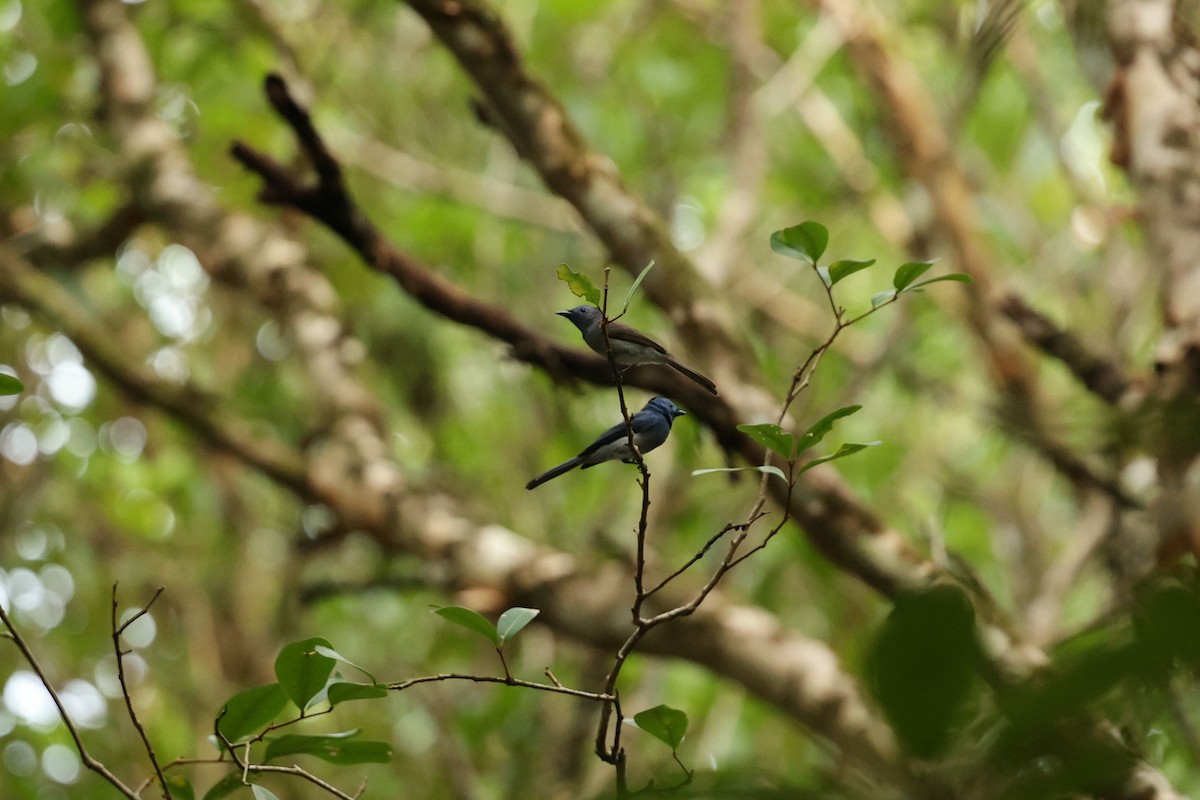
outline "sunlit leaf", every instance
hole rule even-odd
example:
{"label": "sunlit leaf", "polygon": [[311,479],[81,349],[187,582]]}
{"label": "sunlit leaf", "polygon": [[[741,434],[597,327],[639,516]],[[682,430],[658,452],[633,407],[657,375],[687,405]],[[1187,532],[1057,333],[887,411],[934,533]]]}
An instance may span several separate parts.
{"label": "sunlit leaf", "polygon": [[279,800],[279,797],[266,788],[256,784],[251,784],[250,787],[253,792],[255,800]]}
{"label": "sunlit leaf", "polygon": [[652,259],[643,270],[639,274],[629,289],[622,305],[622,313],[627,309],[635,293],[646,276],[655,265],[655,263]]}
{"label": "sunlit leaf", "polygon": [[317,653],[324,656],[347,665],[366,675],[372,683],[378,683],[374,675],[365,669],[346,658],[331,648],[323,645],[318,645],[313,648]]}
{"label": "sunlit leaf", "polygon": [[876,263],[876,259],[862,260],[852,260],[844,259],[833,262],[828,268],[828,285],[835,285],[842,280],[850,275],[867,268]]}
{"label": "sunlit leaf", "polygon": [[908,288],[908,291],[913,291],[933,283],[948,281],[964,283],[974,283],[970,275],[963,273],[951,273],[926,280],[914,284]]}
{"label": "sunlit leaf", "polygon": [[219,723],[219,730],[229,740],[235,743],[253,733],[269,723],[285,708],[289,696],[277,682],[244,690],[234,695],[225,705],[226,710]]}
{"label": "sunlit leaf", "polygon": [[518,633],[539,614],[539,609],[515,607],[507,610],[500,615],[496,627],[496,631],[502,645]]}
{"label": "sunlit leaf", "polygon": [[736,467],[728,468],[711,468],[695,470],[690,474],[697,476],[714,473],[725,473],[745,471],[757,471],[776,476],[787,482],[787,478],[784,472],[779,468],[772,465],[761,465],[757,466]]}
{"label": "sunlit leaf", "polygon": [[645,710],[634,715],[634,721],[637,726],[651,735],[667,744],[674,752],[683,741],[688,725],[688,718],[684,712],[665,705],[659,705],[649,709]]}
{"label": "sunlit leaf", "polygon": [[791,459],[796,440],[793,435],[782,430],[779,425],[771,423],[760,423],[758,424],[741,424],[736,427],[758,443],[767,447],[780,455],[785,459]]}
{"label": "sunlit leaf", "polygon": [[280,685],[298,708],[305,709],[324,687],[335,666],[335,660],[316,651],[318,645],[332,650],[328,641],[322,638],[315,637],[288,644],[283,647],[275,661],[275,673]]}
{"label": "sunlit leaf", "polygon": [[814,266],[824,252],[828,242],[828,231],[822,224],[812,221],[806,221],[798,225],[773,232],[770,237],[770,246],[776,253],[801,260]]}
{"label": "sunlit leaf", "polygon": [[815,423],[800,437],[797,455],[802,454],[819,442],[832,430],[834,422],[855,413],[862,408],[860,404],[840,408],[828,414]]}
{"label": "sunlit leaf", "polygon": [[327,697],[332,707],[348,701],[364,699],[378,699],[388,696],[387,687],[380,685],[362,684],[346,682],[337,682],[328,686]]}
{"label": "sunlit leaf", "polygon": [[385,742],[353,739],[362,731],[354,730],[335,734],[319,735],[301,735],[295,734],[282,736],[269,741],[264,759],[269,762],[276,759],[299,754],[310,755],[331,763],[342,764],[371,763],[387,763],[391,756],[391,746]]}
{"label": "sunlit leaf", "polygon": [[556,273],[558,278],[567,283],[569,289],[576,296],[586,300],[593,305],[600,306],[602,299],[602,293],[587,276],[573,271],[566,263],[559,265]]}
{"label": "sunlit leaf", "polygon": [[798,475],[821,464],[829,462],[851,455],[870,447],[877,446],[882,443],[878,441],[866,443],[845,443],[833,454],[817,458],[803,465],[797,471]]}
{"label": "sunlit leaf", "polygon": [[472,610],[460,607],[448,606],[434,609],[435,613],[453,623],[484,636],[497,647],[502,644],[501,638],[494,625],[479,613]]}
{"label": "sunlit leaf", "polygon": [[896,270],[893,281],[893,285],[898,292],[902,291],[933,266],[934,260],[924,261],[909,262],[902,265]]}
{"label": "sunlit leaf", "polygon": [[17,378],[6,373],[0,373],[0,396],[20,394],[25,388],[22,382]]}

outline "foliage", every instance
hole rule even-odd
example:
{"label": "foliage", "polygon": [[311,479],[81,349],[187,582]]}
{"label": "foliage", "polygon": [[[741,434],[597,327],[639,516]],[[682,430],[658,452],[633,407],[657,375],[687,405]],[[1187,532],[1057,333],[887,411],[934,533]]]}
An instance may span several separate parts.
{"label": "foliage", "polygon": [[[1000,288],[1026,298],[1107,359],[1148,381],[1163,325],[1132,191],[1105,157],[1110,137],[1087,43],[1057,4],[1033,4],[1016,28],[1022,56],[964,71],[982,4],[906,3],[880,10],[885,42],[945,106],[920,118],[949,142],[936,168],[964,167],[970,240],[993,273],[984,293],[963,272],[944,214],[896,133],[897,122],[826,11],[775,0],[755,4],[495,3],[528,67],[597,152],[554,163],[548,180],[502,137],[511,125],[409,8],[375,3],[119,4],[139,34],[108,53],[135,53],[139,36],[157,78],[147,110],[180,145],[196,183],[153,180],[151,157],[129,164],[126,137],[146,147],[156,138],[107,107],[86,10],[91,4],[0,2],[0,245],[86,312],[128,373],[116,375],[8,282],[16,272],[0,262],[0,603],[58,688],[89,752],[149,798],[158,792],[135,711],[175,800],[326,795],[299,773],[256,773],[242,766],[293,767],[368,797],[584,796],[618,771],[597,757],[595,717],[616,700],[602,688],[609,674],[638,731],[610,725],[605,745],[625,747],[627,789],[691,780],[694,795],[876,797],[894,789],[820,717],[796,716],[792,697],[750,692],[712,646],[671,647],[732,608],[741,626],[801,637],[822,662],[868,699],[859,707],[916,766],[896,779],[942,775],[966,797],[1044,798],[1115,791],[1134,764],[1148,763],[1182,793],[1200,793],[1195,739],[1200,597],[1190,562],[1093,533],[1101,506],[1119,523],[1172,506],[1135,488],[1156,445],[1185,456],[1194,448],[1194,403],[1156,413],[1104,400],[1021,344],[1036,402],[1026,406],[996,378],[1021,372],[980,343],[1015,336],[993,307]],[[605,308],[690,359],[720,351],[721,342],[697,340],[672,298],[747,343],[737,361],[688,362],[721,369],[722,406],[683,418],[645,467],[603,466],[530,500],[519,487],[615,419],[616,392],[586,385],[564,367],[528,367],[514,330],[536,330],[541,345],[579,346],[551,315],[573,297]],[[259,181],[229,160],[230,143],[242,139],[289,167],[308,163],[260,92],[262,74],[287,71],[376,235],[433,267],[430,281],[409,284],[372,270],[322,226],[258,201]],[[86,769],[27,658],[0,640],[0,784],[13,800],[102,795],[104,780]],[[918,559],[941,581],[912,587],[838,561],[842,542],[814,539],[782,510],[780,497],[844,511],[875,553]],[[106,613],[115,581],[139,590],[167,586],[161,602],[120,635]],[[267,441],[305,454],[300,492],[271,476],[244,445]],[[592,166],[648,201],[635,215],[601,182],[573,206],[553,192]],[[592,575],[620,574],[623,590],[553,608],[540,598]],[[632,632],[665,607],[677,610],[614,664],[609,626]],[[240,246],[276,281],[274,304],[229,266]],[[434,543],[389,513],[421,498]],[[385,489],[397,507],[340,491],[346,474]],[[488,332],[465,298],[506,309],[514,323]],[[463,291],[448,312],[422,304],[445,284]],[[225,238],[195,234],[215,214],[233,219]],[[447,564],[475,547],[479,568],[464,577]],[[299,262],[328,282],[295,281],[280,263]],[[720,602],[697,594],[728,564]],[[1045,656],[1013,667],[988,648]],[[112,242],[102,234],[131,208],[132,224]],[[660,233],[678,255],[635,246]],[[653,584],[685,564],[689,569],[658,597]],[[729,561],[721,547],[744,533],[752,539]],[[389,465],[355,474],[362,452]],[[84,259],[62,244],[100,242]]]}

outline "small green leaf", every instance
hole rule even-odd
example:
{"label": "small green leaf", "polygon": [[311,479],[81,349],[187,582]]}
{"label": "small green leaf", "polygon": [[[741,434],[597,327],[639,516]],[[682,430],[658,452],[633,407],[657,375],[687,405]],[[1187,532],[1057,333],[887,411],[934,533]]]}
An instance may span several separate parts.
{"label": "small green leaf", "polygon": [[832,288],[833,282],[830,276],[829,268],[823,266],[819,266],[815,268],[818,276],[826,288]]}
{"label": "small green leaf", "polygon": [[386,697],[388,693],[386,686],[353,683],[347,682],[338,682],[330,685],[327,691],[327,697],[332,707],[348,701],[364,699],[376,699]]}
{"label": "small green leaf", "polygon": [[853,405],[838,409],[828,414],[810,427],[800,438],[799,447],[797,455],[802,454],[819,442],[831,432],[835,421],[855,413],[861,409],[861,405]]}
{"label": "small green leaf", "polygon": [[368,677],[372,683],[378,683],[376,677],[370,672],[346,658],[331,648],[323,645],[316,645],[314,651],[321,655],[330,658],[354,668]]}
{"label": "small green leaf", "polygon": [[244,785],[242,778],[243,774],[241,770],[237,770],[228,774],[211,787],[204,795],[203,800],[220,800]]}
{"label": "small green leaf", "polygon": [[869,447],[877,446],[881,444],[881,440],[867,443],[845,443],[833,454],[821,457],[813,460],[803,465],[797,472],[797,474],[802,473],[819,465],[851,455]]}
{"label": "small green leaf", "polygon": [[791,434],[786,432],[778,425],[771,423],[762,423],[758,424],[741,424],[736,427],[755,441],[765,446],[779,454],[785,459],[791,459],[795,443],[795,437]]}
{"label": "small green leaf", "polygon": [[855,272],[865,269],[877,262],[873,259],[863,261],[843,259],[836,261],[828,267],[829,286],[834,285]]}
{"label": "small green leaf", "polygon": [[513,637],[534,619],[539,613],[538,609],[515,607],[507,610],[500,615],[496,627],[501,646]]}
{"label": "small green leaf", "polygon": [[566,282],[571,292],[576,296],[584,299],[596,306],[600,306],[602,299],[602,294],[587,276],[573,271],[565,262],[557,268],[557,277],[562,281]]}
{"label": "small green leaf", "polygon": [[220,732],[230,741],[236,743],[270,722],[283,710],[289,698],[283,688],[277,682],[267,685],[254,687],[235,694],[225,705],[226,710],[219,723]]}
{"label": "small green leaf", "polygon": [[776,252],[782,255],[798,259],[815,266],[824,252],[828,242],[828,231],[822,224],[812,221],[807,221],[798,225],[773,232],[770,238],[770,246]]}
{"label": "small green leaf", "polygon": [[963,283],[974,283],[970,275],[963,273],[951,273],[922,281],[909,287],[908,291],[913,291],[930,284],[945,281],[953,281]]}
{"label": "small green leaf", "polygon": [[872,308],[876,308],[894,299],[897,294],[896,290],[892,289],[879,292],[875,294],[871,297],[871,304]]}
{"label": "small green leaf", "polygon": [[449,606],[435,608],[434,612],[451,622],[481,635],[488,639],[495,646],[499,647],[502,643],[500,636],[495,627],[484,617],[477,612],[466,608]]}
{"label": "small green leaf", "polygon": [[183,775],[171,775],[166,777],[166,783],[171,795],[172,800],[194,800],[195,796],[195,791],[191,784]]}
{"label": "small green leaf", "polygon": [[306,709],[310,703],[324,687],[336,663],[334,659],[315,652],[318,645],[332,650],[329,642],[323,638],[315,637],[285,645],[277,657],[275,664],[275,672],[279,683],[296,706],[302,710]]}
{"label": "small green leaf", "polygon": [[656,265],[652,259],[640,273],[635,280],[628,291],[622,306],[622,314],[627,309],[636,291],[651,269]]}
{"label": "small green leaf", "polygon": [[902,265],[896,270],[893,281],[893,285],[898,292],[902,291],[933,266],[935,260],[923,261],[909,262]]}
{"label": "small green leaf", "polygon": [[387,763],[391,756],[391,747],[386,743],[377,741],[357,740],[353,738],[359,734],[361,730],[354,730],[334,734],[322,735],[285,735],[269,741],[265,756],[265,761],[271,761],[288,756],[300,754],[311,755],[331,763],[340,764],[375,763]]}
{"label": "small green leaf", "polygon": [[772,465],[760,465],[758,466],[753,466],[730,468],[713,468],[694,470],[691,476],[697,476],[714,473],[724,473],[744,471],[757,471],[777,476],[786,482],[787,478],[784,472],[780,469]]}
{"label": "small green leaf", "polygon": [[266,788],[256,784],[250,784],[255,800],[280,800],[276,795]]}
{"label": "small green leaf", "polygon": [[22,382],[17,378],[6,373],[0,373],[0,396],[20,394],[25,388]]}
{"label": "small green leaf", "polygon": [[665,705],[659,705],[641,712],[634,716],[634,722],[638,727],[667,744],[673,751],[677,749],[684,737],[688,726],[688,716],[683,712]]}

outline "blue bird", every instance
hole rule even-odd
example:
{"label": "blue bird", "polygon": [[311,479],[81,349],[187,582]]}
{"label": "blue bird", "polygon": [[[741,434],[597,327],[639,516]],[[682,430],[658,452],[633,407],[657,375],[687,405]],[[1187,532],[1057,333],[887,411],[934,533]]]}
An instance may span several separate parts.
{"label": "blue bird", "polygon": [[[674,369],[700,385],[713,395],[718,395],[717,388],[711,380],[676,359],[660,344],[633,328],[620,322],[611,322],[607,325],[608,337],[614,359],[619,365],[630,366],[641,364],[664,364]],[[581,305],[574,308],[556,313],[568,319],[579,329],[586,344],[594,351],[603,356],[607,356],[604,333],[601,323],[604,316],[599,308],[589,305]]]}
{"label": "blue bird", "polygon": [[[530,490],[579,466],[585,469],[610,460],[621,460],[627,463],[636,463],[629,445],[626,426],[623,421],[607,430],[577,456],[556,466],[528,482],[526,488]],[[655,397],[631,417],[634,443],[643,455],[664,443],[669,435],[675,418],[687,414],[668,399],[663,397]]]}

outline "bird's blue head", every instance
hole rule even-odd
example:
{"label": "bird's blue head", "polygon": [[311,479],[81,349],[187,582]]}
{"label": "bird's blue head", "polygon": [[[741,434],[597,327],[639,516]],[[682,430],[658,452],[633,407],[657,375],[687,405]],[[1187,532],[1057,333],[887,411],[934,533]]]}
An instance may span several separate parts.
{"label": "bird's blue head", "polygon": [[585,332],[590,328],[597,324],[601,321],[602,315],[600,309],[591,305],[580,305],[566,311],[555,312],[557,315],[562,316],[568,319],[581,331]]}
{"label": "bird's blue head", "polygon": [[653,410],[663,415],[669,422],[673,422],[676,417],[688,414],[678,407],[675,403],[668,399],[662,396],[651,399],[646,405],[643,410]]}

